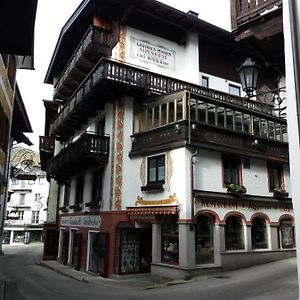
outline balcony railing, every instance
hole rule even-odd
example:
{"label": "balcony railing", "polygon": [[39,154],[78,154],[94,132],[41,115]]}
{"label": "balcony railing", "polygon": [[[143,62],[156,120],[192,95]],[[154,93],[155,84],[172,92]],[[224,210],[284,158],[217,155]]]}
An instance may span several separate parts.
{"label": "balcony railing", "polygon": [[47,172],[50,176],[58,179],[74,175],[79,171],[83,169],[87,169],[92,166],[103,166],[107,163],[109,154],[109,136],[102,136],[89,133],[84,133],[79,139],[65,148],[61,151],[54,157],[48,162],[48,168]]}
{"label": "balcony railing", "polygon": [[232,28],[234,31],[239,26],[243,24],[253,20],[258,17],[277,7],[282,7],[282,0],[231,0]]}
{"label": "balcony railing", "polygon": [[[90,73],[70,98],[59,113],[54,119],[50,127],[50,134],[59,136],[63,139],[67,139],[73,132],[73,128],[86,120],[95,109],[101,105],[100,99],[105,99],[112,96],[113,90],[108,91],[107,86],[101,86],[106,80],[117,84],[116,88],[121,86],[126,87],[128,93],[134,93],[149,91],[162,94],[176,91],[186,89],[203,98],[219,101],[253,111],[268,115],[275,115],[273,107],[262,103],[219,91],[207,88],[155,73],[117,61],[108,59],[102,59]],[[97,97],[96,94],[101,94],[101,97]]]}
{"label": "balcony railing", "polygon": [[91,26],[83,38],[79,45],[70,59],[66,67],[62,73],[56,84],[54,94],[54,98],[62,99],[65,100],[69,98],[85,77],[92,69],[100,58],[105,55],[106,56],[110,55],[114,40],[113,34]]}

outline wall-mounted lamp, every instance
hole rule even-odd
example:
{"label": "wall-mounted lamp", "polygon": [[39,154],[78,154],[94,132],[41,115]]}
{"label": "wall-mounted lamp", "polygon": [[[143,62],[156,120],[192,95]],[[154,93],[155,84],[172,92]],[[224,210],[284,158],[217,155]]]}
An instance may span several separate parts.
{"label": "wall-mounted lamp", "polygon": [[180,135],[179,134],[181,133],[181,129],[179,124],[175,124],[175,130],[176,134]]}
{"label": "wall-mounted lamp", "polygon": [[196,130],[197,129],[197,125],[196,124],[192,124],[191,126],[192,130]]}
{"label": "wall-mounted lamp", "polygon": [[133,136],[131,136],[131,142],[134,143],[136,142],[136,138]]}

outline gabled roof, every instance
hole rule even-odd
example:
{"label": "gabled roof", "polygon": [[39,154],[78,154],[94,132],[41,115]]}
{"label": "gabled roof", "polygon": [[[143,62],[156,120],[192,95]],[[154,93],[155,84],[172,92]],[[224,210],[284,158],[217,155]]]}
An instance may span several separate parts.
{"label": "gabled roof", "polygon": [[114,20],[118,20],[122,24],[130,26],[175,42],[179,44],[184,44],[188,33],[193,32],[197,32],[201,35],[212,37],[225,43],[233,44],[234,40],[231,34],[227,31],[201,20],[193,14],[188,14],[155,0],[84,0],[69,19],[62,29],[51,60],[44,82],[52,84],[55,76],[59,75],[65,66],[87,29],[90,25],[94,14],[98,14]]}

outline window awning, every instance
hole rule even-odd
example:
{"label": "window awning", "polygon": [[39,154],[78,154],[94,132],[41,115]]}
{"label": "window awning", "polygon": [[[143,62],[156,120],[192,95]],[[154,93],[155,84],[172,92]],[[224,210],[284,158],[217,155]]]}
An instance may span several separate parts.
{"label": "window awning", "polygon": [[161,206],[141,207],[127,207],[127,212],[129,216],[130,219],[134,221],[141,221],[148,222],[155,221],[156,216],[161,215],[174,215],[178,213],[177,209],[177,205],[173,205],[171,206]]}

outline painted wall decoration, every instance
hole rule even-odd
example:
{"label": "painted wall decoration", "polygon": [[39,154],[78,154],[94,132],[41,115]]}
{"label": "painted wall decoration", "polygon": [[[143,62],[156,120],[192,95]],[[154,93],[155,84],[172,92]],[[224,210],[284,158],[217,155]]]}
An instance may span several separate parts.
{"label": "painted wall decoration", "polygon": [[162,46],[154,45],[147,41],[143,40],[136,39],[132,36],[130,39],[131,48],[130,49],[130,55],[132,58],[156,65],[160,67],[171,69],[175,69],[175,50],[170,50]]}
{"label": "painted wall decoration", "polygon": [[145,186],[146,184],[146,160],[147,159],[143,158],[140,166],[140,176],[141,186]]}
{"label": "painted wall decoration", "polygon": [[171,178],[173,174],[173,162],[172,158],[170,154],[170,152],[167,152],[165,157],[166,161],[166,173],[165,184],[164,186],[166,191],[170,192],[170,186]]}

